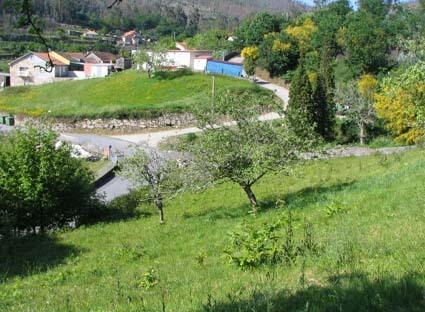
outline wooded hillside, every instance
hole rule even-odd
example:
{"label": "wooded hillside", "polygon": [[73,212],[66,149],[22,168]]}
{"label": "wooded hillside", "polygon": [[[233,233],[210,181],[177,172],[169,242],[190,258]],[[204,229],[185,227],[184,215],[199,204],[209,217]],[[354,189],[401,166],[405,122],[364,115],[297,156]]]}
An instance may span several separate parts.
{"label": "wooded hillside", "polygon": [[[179,6],[192,20],[195,16],[199,16],[200,21],[214,20],[223,25],[236,22],[242,18],[253,13],[264,10],[288,12],[290,15],[303,10],[303,6],[292,0],[270,0],[262,1],[248,0],[244,1],[238,0],[215,0],[211,1],[205,0],[180,0],[176,1],[166,0],[156,0],[152,1],[144,0],[124,0],[113,8],[109,10],[106,8],[114,1],[92,0],[34,0],[35,10],[36,14],[56,22],[71,24],[77,24],[95,28],[102,26],[103,22],[122,29],[123,30],[135,25],[136,21],[142,21],[147,26],[154,24],[158,21],[159,17],[170,16],[170,11],[174,11]],[[2,23],[6,25],[10,23],[13,18],[12,14],[8,14],[7,8],[0,12]]]}

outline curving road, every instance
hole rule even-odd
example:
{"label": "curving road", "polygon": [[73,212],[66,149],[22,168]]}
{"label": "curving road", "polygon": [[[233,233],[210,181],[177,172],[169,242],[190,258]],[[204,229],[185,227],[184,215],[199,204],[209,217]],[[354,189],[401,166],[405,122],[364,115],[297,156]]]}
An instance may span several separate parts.
{"label": "curving road", "polygon": [[[105,148],[112,146],[112,150],[115,155],[119,154],[125,157],[131,155],[134,148],[137,145],[143,144],[151,148],[157,148],[160,142],[169,137],[177,136],[192,133],[203,131],[195,127],[189,127],[189,128],[169,130],[137,134],[112,136],[113,137],[96,135],[67,133],[61,135],[61,139],[74,144],[85,146],[89,145],[93,147],[97,148],[101,151]],[[119,177],[114,176],[97,189],[98,195],[102,196],[108,202],[119,196],[127,194],[131,189],[131,183]],[[261,86],[272,91],[283,101],[286,107],[289,99],[289,90],[285,88],[260,79],[256,79],[256,83]],[[268,113],[259,117],[259,120],[271,120],[281,118],[280,114],[274,113]]]}
{"label": "curving road", "polygon": [[[113,155],[118,156],[127,157],[132,154],[136,145],[145,144],[149,148],[156,148],[161,141],[169,137],[198,132],[202,130],[193,126],[189,128],[177,129],[137,134],[113,136],[106,136],[91,134],[63,133],[60,136],[60,140],[79,145],[89,150],[97,150],[101,155],[104,149],[108,149],[111,145]],[[104,184],[97,188],[97,194],[103,197],[106,202],[108,202],[119,196],[129,193],[132,187],[130,182],[119,177],[113,176],[108,180],[104,181]],[[261,86],[272,91],[287,105],[289,97],[289,92],[287,89],[257,78],[256,83]],[[268,113],[259,117],[259,120],[271,120],[281,118],[280,114],[274,113]],[[8,133],[15,128],[2,125],[0,125],[0,133]]]}

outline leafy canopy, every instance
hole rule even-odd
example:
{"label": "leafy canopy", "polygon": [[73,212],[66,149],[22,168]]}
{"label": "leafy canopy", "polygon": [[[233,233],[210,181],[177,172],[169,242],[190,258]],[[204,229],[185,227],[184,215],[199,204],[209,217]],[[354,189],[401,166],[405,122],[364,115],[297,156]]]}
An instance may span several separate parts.
{"label": "leafy canopy", "polygon": [[379,116],[384,119],[387,123],[388,128],[395,132],[399,140],[409,143],[413,143],[423,138],[425,131],[425,62],[420,62],[407,68],[394,73],[382,81],[380,90],[375,98],[375,107]]}

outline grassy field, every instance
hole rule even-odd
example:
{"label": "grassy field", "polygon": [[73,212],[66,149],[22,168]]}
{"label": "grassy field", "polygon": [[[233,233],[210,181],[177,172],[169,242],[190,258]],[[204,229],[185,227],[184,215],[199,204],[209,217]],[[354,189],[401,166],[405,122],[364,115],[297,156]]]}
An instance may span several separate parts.
{"label": "grassy field", "polygon": [[[60,82],[39,86],[11,88],[0,94],[0,111],[5,111],[33,116],[47,115],[57,117],[111,117],[148,116],[167,111],[171,112],[188,111],[192,107],[207,100],[210,96],[212,85],[212,77],[204,74],[192,74],[180,75],[171,72],[167,77],[150,79],[144,74],[133,71],[126,71],[121,73],[117,73],[105,78],[92,79],[79,81],[70,81]],[[216,86],[218,90],[228,87],[237,87],[248,88],[252,87],[252,83],[242,80],[221,76],[216,78]]]}
{"label": "grassy field", "polygon": [[[398,155],[340,159],[312,162],[295,170],[295,176],[268,175],[254,188],[262,205],[262,211],[255,217],[248,214],[249,206],[241,190],[232,184],[224,184],[200,194],[186,194],[166,206],[166,225],[159,226],[155,208],[141,205],[139,218],[108,223],[57,233],[45,238],[28,239],[14,244],[11,256],[0,255],[0,311],[206,311],[406,311],[423,311],[425,303],[425,157],[423,149]],[[279,218],[287,209],[293,212],[295,236],[302,235],[302,224],[307,220],[313,223],[315,242],[321,247],[318,255],[298,259],[291,265],[283,263],[242,271],[225,257],[223,251],[229,241],[228,233],[238,228],[244,222],[259,224]],[[285,208],[275,208],[274,203],[283,199]]]}

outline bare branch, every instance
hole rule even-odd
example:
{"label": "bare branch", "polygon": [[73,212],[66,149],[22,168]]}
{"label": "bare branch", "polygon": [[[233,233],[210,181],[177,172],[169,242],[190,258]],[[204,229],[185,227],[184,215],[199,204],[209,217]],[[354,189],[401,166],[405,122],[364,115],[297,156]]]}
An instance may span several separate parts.
{"label": "bare branch", "polygon": [[23,0],[21,12],[25,19],[23,23],[24,26],[30,26],[40,41],[44,46],[46,49],[48,57],[48,61],[47,61],[45,66],[44,67],[39,65],[34,66],[34,68],[38,68],[42,69],[47,72],[52,72],[54,66],[53,61],[50,55],[51,48],[47,42],[47,40],[43,37],[41,28],[37,26],[33,19],[33,15],[32,14],[29,0]]}
{"label": "bare branch", "polygon": [[108,7],[107,5],[107,9],[112,9],[115,5],[119,5],[122,1],[123,0],[114,0]]}

